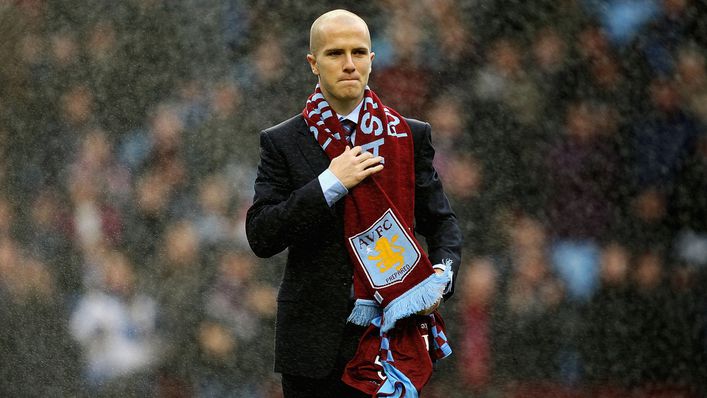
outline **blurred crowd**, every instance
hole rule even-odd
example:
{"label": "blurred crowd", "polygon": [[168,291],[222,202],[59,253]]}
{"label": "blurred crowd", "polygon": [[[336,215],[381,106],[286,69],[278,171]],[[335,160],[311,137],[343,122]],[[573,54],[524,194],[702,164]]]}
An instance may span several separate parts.
{"label": "blurred crowd", "polygon": [[455,355],[441,364],[424,395],[430,397],[644,397],[698,397],[707,394],[707,59],[707,3],[695,0],[430,0],[361,2],[238,0],[143,0],[75,2],[64,0],[0,0],[0,391],[0,396],[183,397],[279,397],[279,380],[272,370],[274,312],[284,258],[258,259],[248,249],[243,225],[258,161],[258,132],[301,111],[316,82],[305,61],[310,21],[331,8],[342,7],[358,13],[369,23],[376,57],[370,84],[382,100],[403,114],[432,123],[436,165],[465,233],[465,252],[455,298],[442,305]]}

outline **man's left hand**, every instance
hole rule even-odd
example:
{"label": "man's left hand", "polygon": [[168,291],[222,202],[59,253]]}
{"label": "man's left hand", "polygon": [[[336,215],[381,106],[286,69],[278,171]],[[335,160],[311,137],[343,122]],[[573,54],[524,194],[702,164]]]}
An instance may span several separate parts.
{"label": "man's left hand", "polygon": [[[417,313],[419,315],[428,315],[432,313],[436,310],[437,310],[442,300],[442,293],[444,292],[440,292],[440,296],[438,300],[430,307]],[[438,268],[434,269],[435,273],[439,275],[444,273],[444,271]]]}

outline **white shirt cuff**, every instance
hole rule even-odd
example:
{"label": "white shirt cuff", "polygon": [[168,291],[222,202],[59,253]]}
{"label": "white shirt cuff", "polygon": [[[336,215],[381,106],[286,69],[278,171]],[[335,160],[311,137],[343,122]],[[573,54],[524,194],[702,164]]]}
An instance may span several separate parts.
{"label": "white shirt cuff", "polygon": [[326,201],[329,207],[331,207],[339,200],[345,196],[349,192],[346,188],[332,172],[328,169],[325,169],[318,177],[319,182]]}
{"label": "white shirt cuff", "polygon": [[[443,292],[443,294],[447,294],[451,291],[454,274],[452,270],[450,268],[449,273],[449,281]],[[439,270],[445,271],[447,267],[447,265],[440,263],[441,264],[437,264],[433,265],[433,269],[441,269]]]}

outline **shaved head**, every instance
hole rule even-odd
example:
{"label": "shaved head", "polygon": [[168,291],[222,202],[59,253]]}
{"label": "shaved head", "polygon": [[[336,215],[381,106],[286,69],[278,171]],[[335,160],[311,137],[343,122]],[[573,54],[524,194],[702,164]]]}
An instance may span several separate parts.
{"label": "shaved head", "polygon": [[366,22],[357,15],[349,11],[341,9],[336,9],[323,14],[314,21],[310,30],[310,53],[314,54],[321,49],[321,46],[324,40],[325,32],[327,27],[332,25],[345,26],[354,26],[358,25],[364,29],[368,40],[368,45],[370,50],[370,34]]}
{"label": "shaved head", "polygon": [[311,68],[313,74],[317,76],[321,91],[331,107],[339,114],[345,115],[352,111],[362,100],[371,70],[371,66],[375,55],[371,50],[371,41],[370,34],[366,22],[355,14],[345,10],[337,9],[326,13],[317,18],[311,26],[310,35],[310,52],[306,57]]}

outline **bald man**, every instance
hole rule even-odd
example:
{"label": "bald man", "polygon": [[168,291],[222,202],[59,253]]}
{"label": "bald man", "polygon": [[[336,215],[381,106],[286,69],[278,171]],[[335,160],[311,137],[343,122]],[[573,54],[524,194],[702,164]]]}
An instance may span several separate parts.
{"label": "bald man", "polygon": [[[425,237],[430,261],[437,264],[448,258],[454,272],[458,270],[461,254],[461,233],[432,164],[434,151],[431,145],[431,129],[429,124],[401,117],[384,105],[367,86],[374,58],[368,26],[359,16],[344,10],[333,10],[315,19],[310,31],[310,51],[306,58],[318,84],[301,113],[275,126],[262,131],[260,136],[261,158],[255,183],[254,202],[247,215],[246,227],[249,244],[256,255],[267,258],[288,249],[287,261],[279,291],[276,326],[275,371],[282,374],[282,385],[285,397],[370,397],[340,381],[346,365],[352,359],[365,326],[346,321],[356,307],[353,284],[354,268],[345,233],[353,217],[345,212],[345,202],[362,190],[358,186],[375,175],[384,189],[396,190],[396,178],[402,176],[400,185],[409,180],[410,190],[398,197],[398,202],[410,204],[411,219],[414,211],[414,232]],[[398,170],[398,163],[409,164],[409,172]],[[446,299],[453,293],[453,279],[445,293]]]}

